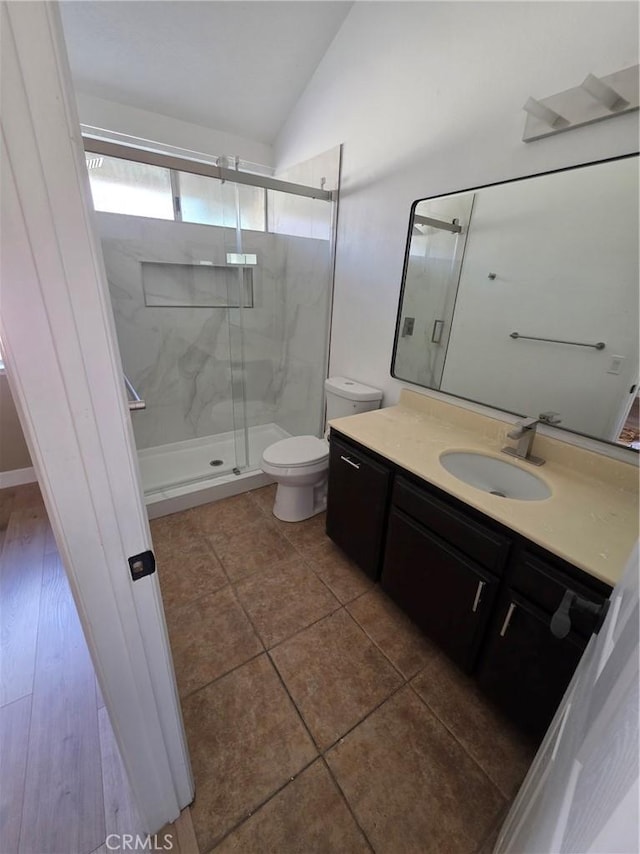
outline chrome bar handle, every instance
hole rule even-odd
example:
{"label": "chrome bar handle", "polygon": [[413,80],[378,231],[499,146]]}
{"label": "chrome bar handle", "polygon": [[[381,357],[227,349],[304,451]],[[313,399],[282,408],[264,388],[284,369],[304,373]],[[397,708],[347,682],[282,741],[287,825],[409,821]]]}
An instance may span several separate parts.
{"label": "chrome bar handle", "polygon": [[481,580],[478,582],[478,586],[472,608],[472,612],[475,613],[477,610],[481,598],[482,592],[486,584],[487,583]]}
{"label": "chrome bar handle", "polygon": [[516,603],[511,602],[505,619],[502,627],[500,633],[500,637],[504,637],[509,627],[510,622],[514,611],[516,607]]}
{"label": "chrome bar handle", "polygon": [[442,334],[444,325],[444,320],[440,319],[435,320],[432,328],[431,341],[433,343],[441,343]]}
{"label": "chrome bar handle", "polygon": [[355,463],[349,458],[345,456],[341,456],[340,459],[353,467],[358,470],[360,469],[360,465]]}
{"label": "chrome bar handle", "polygon": [[141,410],[146,409],[146,403],[139,395],[126,375],[123,373],[126,389],[127,387],[128,407],[130,411]]}

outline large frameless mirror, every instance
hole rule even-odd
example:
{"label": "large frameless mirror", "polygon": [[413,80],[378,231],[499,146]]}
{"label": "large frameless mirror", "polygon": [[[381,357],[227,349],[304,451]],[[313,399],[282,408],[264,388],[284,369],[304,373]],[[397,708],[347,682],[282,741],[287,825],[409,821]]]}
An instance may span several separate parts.
{"label": "large frameless mirror", "polygon": [[414,202],[411,211],[391,372],[394,377],[520,415],[535,416],[550,412],[560,428],[632,447],[640,448],[638,424],[638,243],[638,156],[633,155]]}

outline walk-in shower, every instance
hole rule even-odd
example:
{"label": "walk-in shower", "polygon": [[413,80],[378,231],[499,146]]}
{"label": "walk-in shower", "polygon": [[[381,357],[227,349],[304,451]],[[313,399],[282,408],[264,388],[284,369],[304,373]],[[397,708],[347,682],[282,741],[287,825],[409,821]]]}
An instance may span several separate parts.
{"label": "walk-in shower", "polygon": [[131,411],[144,491],[150,515],[159,515],[267,482],[258,468],[263,450],[275,441],[292,435],[320,433],[322,425],[339,167],[338,148],[276,176],[227,158],[222,166],[86,139],[87,163],[124,371],[145,406]]}

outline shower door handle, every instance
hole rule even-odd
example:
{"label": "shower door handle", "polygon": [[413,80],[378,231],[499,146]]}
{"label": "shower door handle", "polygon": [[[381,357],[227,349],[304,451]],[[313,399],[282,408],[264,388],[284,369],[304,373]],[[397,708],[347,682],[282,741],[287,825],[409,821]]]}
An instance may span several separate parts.
{"label": "shower door handle", "polygon": [[126,389],[127,389],[128,405],[129,410],[133,411],[146,409],[146,403],[139,395],[126,375],[123,373]]}
{"label": "shower door handle", "polygon": [[444,325],[444,320],[440,319],[434,320],[431,337],[431,342],[439,344],[441,341]]}

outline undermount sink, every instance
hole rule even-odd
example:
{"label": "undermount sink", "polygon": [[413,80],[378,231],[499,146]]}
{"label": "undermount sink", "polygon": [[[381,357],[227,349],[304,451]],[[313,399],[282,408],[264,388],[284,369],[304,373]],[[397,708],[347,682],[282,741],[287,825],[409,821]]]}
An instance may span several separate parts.
{"label": "undermount sink", "polygon": [[442,466],[452,475],[470,485],[491,494],[517,500],[542,500],[550,497],[551,491],[545,482],[536,475],[506,461],[476,452],[453,451],[443,453],[439,458]]}

